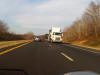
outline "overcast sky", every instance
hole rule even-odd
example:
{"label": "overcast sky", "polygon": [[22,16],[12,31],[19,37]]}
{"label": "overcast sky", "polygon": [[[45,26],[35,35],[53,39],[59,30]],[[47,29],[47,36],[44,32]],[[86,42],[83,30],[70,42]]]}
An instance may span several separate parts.
{"label": "overcast sky", "polygon": [[59,27],[63,28],[70,25],[73,21],[81,16],[90,2],[92,0],[0,0],[0,20],[2,20],[8,24],[10,28],[11,31],[18,33],[25,33],[29,31],[33,31],[36,34],[41,34],[48,33],[48,31],[49,27],[54,26],[61,26]]}

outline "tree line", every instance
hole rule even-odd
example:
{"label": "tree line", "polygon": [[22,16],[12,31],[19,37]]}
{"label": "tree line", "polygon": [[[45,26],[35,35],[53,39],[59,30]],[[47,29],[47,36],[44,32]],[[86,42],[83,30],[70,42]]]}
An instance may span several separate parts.
{"label": "tree line", "polygon": [[34,34],[31,32],[29,32],[25,34],[17,34],[9,32],[9,28],[8,28],[7,24],[2,21],[0,21],[0,41],[4,41],[17,40],[24,40],[33,39],[34,38]]}
{"label": "tree line", "polygon": [[78,19],[74,21],[70,27],[66,27],[64,30],[64,39],[63,37],[64,41],[77,41],[84,40],[89,39],[87,40],[95,39],[99,39],[100,37],[100,2],[91,2],[88,7],[85,11],[81,17],[81,18]]}

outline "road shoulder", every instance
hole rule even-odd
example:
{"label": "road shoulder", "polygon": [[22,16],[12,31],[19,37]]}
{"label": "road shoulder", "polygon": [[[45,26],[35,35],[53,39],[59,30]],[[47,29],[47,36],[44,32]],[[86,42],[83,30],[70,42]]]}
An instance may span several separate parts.
{"label": "road shoulder", "polygon": [[84,51],[87,51],[93,53],[100,54],[100,49],[96,49],[91,47],[82,46],[73,44],[71,44],[67,43],[69,44],[64,44],[62,45],[69,46],[75,48],[80,49]]}

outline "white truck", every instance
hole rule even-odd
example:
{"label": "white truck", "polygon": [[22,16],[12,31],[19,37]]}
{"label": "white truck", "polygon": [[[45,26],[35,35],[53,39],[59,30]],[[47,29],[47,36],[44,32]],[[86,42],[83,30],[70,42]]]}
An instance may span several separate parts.
{"label": "white truck", "polygon": [[49,31],[48,41],[53,42],[62,42],[62,39],[63,35],[61,31],[61,28],[59,27],[51,27],[51,29]]}

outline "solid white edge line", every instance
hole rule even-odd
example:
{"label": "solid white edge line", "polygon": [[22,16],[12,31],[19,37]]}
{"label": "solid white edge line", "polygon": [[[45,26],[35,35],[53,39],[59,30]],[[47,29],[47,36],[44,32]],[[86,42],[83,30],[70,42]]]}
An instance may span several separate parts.
{"label": "solid white edge line", "polygon": [[78,47],[70,45],[65,45],[68,46],[75,48],[81,49],[85,51],[92,52],[93,53],[100,54],[99,52],[97,52],[90,50],[85,49]]}

